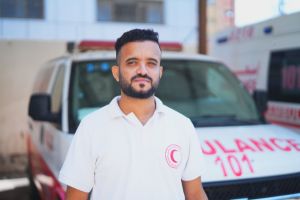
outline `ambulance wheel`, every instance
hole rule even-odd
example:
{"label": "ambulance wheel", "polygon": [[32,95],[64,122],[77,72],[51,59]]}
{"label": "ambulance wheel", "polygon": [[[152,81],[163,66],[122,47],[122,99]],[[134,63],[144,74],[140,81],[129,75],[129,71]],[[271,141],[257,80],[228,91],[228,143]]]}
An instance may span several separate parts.
{"label": "ambulance wheel", "polygon": [[29,166],[27,169],[29,182],[30,192],[30,199],[33,200],[40,200],[39,192],[38,191],[34,183],[32,174],[29,168]]}

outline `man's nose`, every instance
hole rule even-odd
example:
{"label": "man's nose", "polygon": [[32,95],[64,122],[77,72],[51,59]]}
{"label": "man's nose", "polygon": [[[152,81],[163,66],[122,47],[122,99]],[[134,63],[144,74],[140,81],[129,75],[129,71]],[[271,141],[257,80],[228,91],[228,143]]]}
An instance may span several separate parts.
{"label": "man's nose", "polygon": [[147,74],[147,69],[145,64],[142,64],[138,67],[137,72],[137,73],[143,75]]}

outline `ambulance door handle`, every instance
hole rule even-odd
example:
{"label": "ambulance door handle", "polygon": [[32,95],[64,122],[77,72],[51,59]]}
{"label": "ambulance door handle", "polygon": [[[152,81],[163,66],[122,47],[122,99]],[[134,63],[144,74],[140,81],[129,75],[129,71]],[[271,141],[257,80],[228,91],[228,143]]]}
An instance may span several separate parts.
{"label": "ambulance door handle", "polygon": [[33,131],[33,126],[31,122],[28,122],[28,126],[31,131]]}
{"label": "ambulance door handle", "polygon": [[42,124],[40,131],[40,144],[43,144],[44,138],[44,127]]}

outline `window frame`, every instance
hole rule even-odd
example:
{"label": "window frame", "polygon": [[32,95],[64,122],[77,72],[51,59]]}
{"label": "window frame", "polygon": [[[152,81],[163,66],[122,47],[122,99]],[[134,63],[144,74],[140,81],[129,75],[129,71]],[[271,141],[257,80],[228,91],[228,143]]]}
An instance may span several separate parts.
{"label": "window frame", "polygon": [[[133,0],[132,1],[128,1],[108,0],[104,0],[103,3],[105,3],[109,5],[111,9],[110,17],[106,19],[101,19],[101,17],[99,13],[100,7],[100,1],[102,0],[96,0],[96,20],[97,22],[124,23],[141,23],[152,24],[156,24],[160,25],[165,23],[165,12],[164,1],[162,0],[150,0],[137,2]],[[136,15],[134,20],[123,20],[117,19],[120,17],[117,17],[116,12],[116,8],[117,4],[126,4],[130,5],[131,4],[135,5],[135,15]],[[152,3],[152,5],[156,4],[160,4],[160,8],[159,13],[160,11],[161,16],[159,20],[153,21],[149,20],[152,18],[146,16],[147,14],[147,10],[151,10],[146,7],[150,8]],[[141,11],[141,8],[145,8],[143,9]],[[146,5],[149,4],[149,6]]]}
{"label": "window frame", "polygon": [[[39,0],[39,2],[38,3],[42,5],[38,5],[40,9],[39,12],[41,13],[36,13],[36,8],[32,7],[33,4],[36,3],[37,0],[13,0],[15,2],[11,2],[12,0],[1,0],[0,3],[0,18],[17,19],[45,19],[45,0]],[[15,12],[13,13],[9,13],[12,15],[7,15],[9,14],[2,11],[8,8],[3,6],[5,5],[7,6],[10,2],[11,7],[11,10]],[[20,3],[18,3],[22,1],[23,2],[22,6]],[[19,9],[19,14],[18,12]]]}
{"label": "window frame", "polygon": [[[59,63],[54,62],[53,65],[54,70],[52,74],[52,79],[49,86],[50,86],[49,89],[51,101],[51,108],[50,108],[52,113],[60,115],[59,116],[59,121],[58,123],[54,123],[56,128],[60,130],[62,130],[63,124],[62,125],[63,106],[63,97],[65,81],[66,70],[66,66],[64,62],[57,62]],[[53,99],[55,94],[58,95],[57,98],[58,103],[57,110],[53,110],[54,103]],[[58,81],[60,81],[60,87],[58,88],[57,85]],[[58,89],[59,89],[58,93],[54,92]]]}

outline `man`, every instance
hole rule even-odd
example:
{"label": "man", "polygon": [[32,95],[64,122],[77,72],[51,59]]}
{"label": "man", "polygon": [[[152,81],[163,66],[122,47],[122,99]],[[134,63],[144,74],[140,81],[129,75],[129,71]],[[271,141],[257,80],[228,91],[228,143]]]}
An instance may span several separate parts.
{"label": "man", "polygon": [[161,53],[157,33],[150,30],[135,29],[124,33],[115,43],[117,65],[112,67],[112,75],[121,87],[121,95],[113,99],[110,104],[87,116],[80,124],[75,134],[59,178],[63,183],[68,184],[66,198],[79,200],[88,198],[88,194],[92,190],[92,199],[101,200],[196,200],[207,199],[201,183],[200,177],[204,166],[202,159],[201,150],[194,128],[189,119],[162,104],[160,100],[154,96],[155,91],[162,76],[163,69],[160,65]]}

